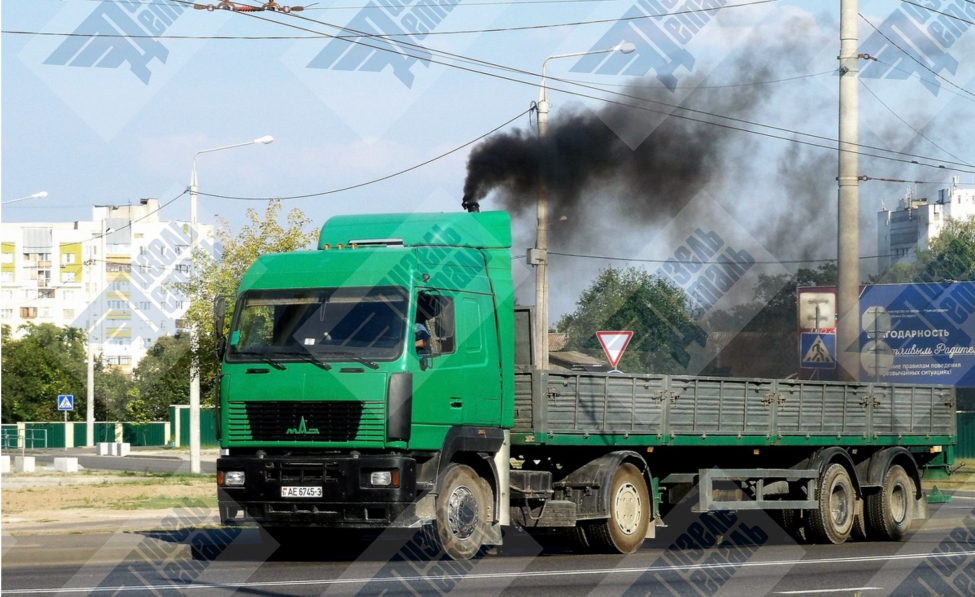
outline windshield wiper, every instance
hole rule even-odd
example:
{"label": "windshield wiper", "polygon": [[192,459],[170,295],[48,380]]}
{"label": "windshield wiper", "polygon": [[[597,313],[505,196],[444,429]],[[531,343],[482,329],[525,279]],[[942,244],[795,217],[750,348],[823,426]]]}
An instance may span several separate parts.
{"label": "windshield wiper", "polygon": [[239,351],[234,354],[245,356],[252,356],[256,357],[261,361],[279,370],[286,370],[286,366],[263,353],[254,351]]}
{"label": "windshield wiper", "polygon": [[299,353],[295,352],[293,353],[285,353],[289,356],[294,356],[300,358],[302,361],[314,364],[322,369],[327,371],[332,369],[332,365],[309,353]]}
{"label": "windshield wiper", "polygon": [[371,369],[379,369],[379,365],[376,363],[363,357],[357,355],[351,352],[337,352],[327,351],[322,355],[330,357],[334,356],[347,358],[352,361],[357,362]]}

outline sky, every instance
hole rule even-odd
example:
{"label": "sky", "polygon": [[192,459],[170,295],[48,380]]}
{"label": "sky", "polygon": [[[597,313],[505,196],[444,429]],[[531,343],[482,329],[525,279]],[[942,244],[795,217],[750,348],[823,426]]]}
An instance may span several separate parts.
{"label": "sky", "polygon": [[[706,22],[674,22],[675,15],[649,20],[644,15],[694,11],[700,3],[687,0],[442,0],[441,20],[427,36],[403,37],[422,25],[418,0],[325,0],[292,15],[198,10],[160,0],[122,3],[111,0],[16,0],[2,3],[0,194],[5,201],[45,190],[50,196],[2,208],[3,221],[69,221],[90,218],[93,204],[126,204],[148,196],[168,201],[186,190],[194,152],[271,135],[275,142],[202,155],[197,162],[201,192],[262,199],[328,191],[386,176],[457,148],[516,117],[506,130],[531,126],[525,112],[538,97],[538,74],[546,56],[608,48],[621,41],[637,41],[636,53],[550,61],[547,74],[602,86],[602,91],[551,82],[552,123],[573,112],[601,115],[606,103],[563,92],[564,88],[605,99],[634,85],[660,101],[658,113],[606,124],[632,149],[656,140],[677,104],[779,127],[762,132],[824,144],[795,130],[834,139],[837,127],[838,0],[706,1],[721,8]],[[555,219],[553,251],[665,259],[700,225],[699,214],[720,214],[737,246],[768,256],[766,274],[795,270],[795,259],[835,257],[836,152],[731,130],[681,207],[685,217],[633,218],[610,182],[586,186],[587,211],[557,216],[586,219],[581,233],[559,235]],[[861,144],[903,152],[906,161],[974,163],[975,26],[890,0],[864,0],[860,12],[941,75],[939,79],[876,37],[870,25],[860,21],[861,50],[887,62],[861,61]],[[459,210],[469,147],[406,174],[356,190],[284,202],[320,223],[336,214]],[[572,309],[579,292],[608,261],[552,257],[552,319]],[[329,39],[342,29],[398,35],[431,51],[443,51],[527,72],[502,71],[430,52],[429,62]],[[876,211],[896,204],[908,184],[869,181],[861,185],[861,256],[876,253]],[[932,182],[915,186],[918,196],[931,196],[951,172],[863,156],[860,173],[871,177]],[[239,226],[247,208],[263,209],[264,202],[200,197],[201,221],[212,224],[217,216]],[[962,0],[925,0],[924,4],[975,22],[975,4]],[[530,212],[515,218],[515,255],[532,243]],[[531,303],[530,271],[516,259],[519,299]],[[163,210],[162,218],[189,219],[185,194]],[[36,33],[112,33],[117,37],[45,36]],[[490,194],[481,209],[498,208],[501,202]],[[757,130],[756,126],[721,120],[726,125]],[[962,183],[975,184],[975,174],[962,173]],[[308,39],[272,39],[268,36],[316,36]],[[567,22],[574,25],[509,30]]]}

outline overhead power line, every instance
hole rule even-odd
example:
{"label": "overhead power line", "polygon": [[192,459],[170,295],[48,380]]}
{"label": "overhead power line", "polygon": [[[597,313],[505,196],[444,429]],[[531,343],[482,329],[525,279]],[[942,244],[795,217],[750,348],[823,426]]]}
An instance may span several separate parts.
{"label": "overhead power line", "polygon": [[[426,32],[424,36],[465,35],[474,34],[520,32],[545,29],[584,26],[611,23],[622,21],[632,21],[722,10],[746,7],[777,2],[782,0],[753,0],[748,2],[712,8],[692,9],[662,13],[636,15],[625,17],[520,26],[446,31],[435,30]],[[266,40],[313,39],[324,37],[339,39],[354,39],[362,36],[357,34],[353,36],[334,36],[328,35],[283,37],[271,36],[201,36],[179,35],[148,35],[94,34],[58,32],[43,32],[19,30],[5,30],[1,33],[21,35],[59,36],[68,37],[86,37],[91,36],[110,37],[204,40]],[[416,33],[371,34],[377,38],[413,38]],[[194,3],[174,0],[177,4],[190,5]],[[256,8],[255,6],[238,3],[241,7]]]}
{"label": "overhead power line", "polygon": [[958,85],[946,78],[923,62],[919,60],[896,43],[891,39],[861,13],[858,13],[859,17],[863,20],[889,43],[933,75],[961,91],[970,96],[975,97],[974,93]]}
{"label": "overhead power line", "polygon": [[868,93],[872,96],[897,119],[916,134],[930,143],[935,147],[943,152],[947,155],[963,163],[965,163],[962,159],[942,147],[913,126],[900,116],[872,90],[870,88],[863,79],[858,79],[861,84]]}
{"label": "overhead power line", "polygon": [[[460,2],[453,5],[452,10],[459,8],[473,8],[485,6],[507,6],[586,3],[597,4],[605,4],[627,2],[632,4],[633,0],[500,0],[498,1],[474,2]],[[354,10],[383,10],[384,8],[378,4],[372,3],[367,5],[337,5],[324,7],[320,6],[304,6],[303,11],[331,11]],[[132,4],[137,2],[140,6],[153,5],[171,5],[173,2],[158,2],[135,0],[73,0],[99,3],[109,1],[124,4]],[[440,3],[420,0],[413,7],[439,7]],[[55,2],[62,2],[65,0],[48,0]]]}
{"label": "overhead power line", "polygon": [[101,234],[79,242],[83,243],[101,239],[110,234],[129,228],[134,224],[139,222],[157,213],[183,196],[188,194],[189,190],[187,189],[161,205],[158,208],[147,213],[138,219],[132,220],[117,229],[113,229],[112,232]]}
{"label": "overhead power line", "polygon": [[975,25],[975,21],[968,20],[961,17],[926,6],[917,3],[909,0],[901,0],[901,2],[944,16],[971,25]]}
{"label": "overhead power line", "polygon": [[360,188],[381,182],[401,175],[417,169],[446,157],[492,134],[505,127],[524,115],[529,113],[530,109],[521,112],[515,116],[485,133],[467,142],[434,157],[399,171],[378,178],[347,186],[320,192],[298,195],[278,197],[242,197],[208,193],[199,191],[199,195],[225,199],[252,201],[262,201],[270,199],[283,200],[290,200],[324,196]]}
{"label": "overhead power line", "polygon": [[[534,87],[538,84],[502,74],[487,72],[462,65],[431,58],[430,54],[435,54],[472,64],[477,64],[517,74],[529,75],[537,79],[541,74],[446,52],[400,41],[394,42],[404,51],[398,51],[387,46],[370,44],[358,38],[378,36],[292,13],[291,17],[323,25],[331,28],[355,33],[357,38],[349,42],[380,51],[394,53],[468,72],[492,77]],[[944,164],[932,164],[839,148],[724,124],[616,101],[571,90],[557,88],[550,85],[549,89],[584,98],[683,119],[812,146],[840,151],[857,153],[861,155],[938,169],[947,169]],[[803,136],[838,144],[838,139],[718,114],[605,89],[600,87],[575,83],[577,86],[627,98],[702,115],[765,128],[793,135]],[[950,162],[929,157],[859,143],[858,147],[886,153],[968,167],[967,164]],[[323,33],[306,27],[279,21],[248,12],[235,13],[295,29],[318,34]],[[412,46],[426,54],[418,56],[410,53],[404,47]],[[960,172],[975,174],[975,170],[952,169]],[[549,81],[568,82],[557,77],[548,77]]]}

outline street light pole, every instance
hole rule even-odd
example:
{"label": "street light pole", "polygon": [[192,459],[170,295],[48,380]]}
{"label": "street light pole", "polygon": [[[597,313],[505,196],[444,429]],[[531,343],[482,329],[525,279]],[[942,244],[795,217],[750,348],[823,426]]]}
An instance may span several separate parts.
{"label": "street light pole", "polygon": [[[191,357],[190,382],[190,419],[189,423],[190,445],[190,463],[191,473],[197,474],[201,472],[200,420],[200,377],[198,352],[199,344],[199,328],[191,322],[190,327]],[[190,198],[190,217],[191,239],[190,253],[192,273],[191,277],[196,275],[195,262],[193,255],[198,243],[198,181],[196,163],[199,154],[209,153],[257,144],[268,144],[274,141],[272,136],[268,135],[247,142],[209,149],[201,150],[194,154],[189,188]]]}
{"label": "street light pole", "polygon": [[19,198],[0,202],[0,205],[5,205],[31,199],[45,199],[49,194],[45,191],[40,191],[42,192],[35,193],[29,196]]}
{"label": "street light pole", "polygon": [[858,190],[859,176],[857,151],[858,147],[858,0],[841,0],[840,38],[839,120],[838,185],[838,271],[837,304],[839,318],[837,324],[837,357],[841,369],[840,374],[847,380],[855,380],[859,375],[859,277]]}
{"label": "street light pole", "polygon": [[[538,368],[547,368],[549,360],[548,333],[549,325],[547,259],[548,237],[548,203],[547,188],[544,181],[541,179],[537,205],[536,245],[533,260],[536,269],[535,324],[535,362]],[[547,122],[550,105],[547,99],[546,74],[547,65],[549,60],[614,52],[619,51],[626,55],[636,50],[632,43],[620,43],[613,47],[606,49],[549,56],[543,62],[539,98],[537,106],[538,135],[543,139],[547,133]]]}

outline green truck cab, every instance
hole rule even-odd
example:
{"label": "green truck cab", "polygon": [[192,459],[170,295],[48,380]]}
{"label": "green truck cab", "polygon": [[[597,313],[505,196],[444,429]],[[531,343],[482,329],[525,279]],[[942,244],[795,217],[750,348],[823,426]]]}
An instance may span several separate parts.
{"label": "green truck cab", "polygon": [[[510,219],[505,212],[365,215],[333,217],[322,228],[317,250],[263,256],[243,275],[228,335],[222,335],[224,304],[214,306],[221,368],[218,430],[224,454],[217,461],[220,514],[224,521],[253,520],[272,532],[316,526],[351,533],[430,525],[446,554],[469,559],[485,546],[501,544],[503,527],[514,524],[533,531],[570,530],[586,548],[625,554],[637,549],[690,487],[699,485],[701,509],[762,509],[789,512],[788,520],[805,521],[811,538],[840,544],[857,530],[880,539],[902,539],[912,519],[924,515],[921,481],[925,467],[949,467],[954,439],[954,396],[952,388],[646,375],[614,375],[538,367],[533,358],[530,313],[514,306]],[[713,488],[731,481],[743,489],[735,501]]]}

